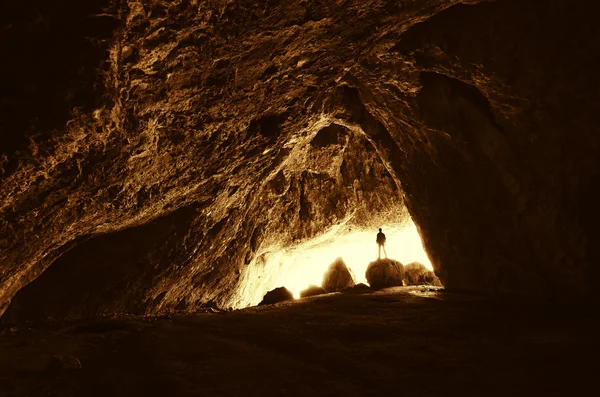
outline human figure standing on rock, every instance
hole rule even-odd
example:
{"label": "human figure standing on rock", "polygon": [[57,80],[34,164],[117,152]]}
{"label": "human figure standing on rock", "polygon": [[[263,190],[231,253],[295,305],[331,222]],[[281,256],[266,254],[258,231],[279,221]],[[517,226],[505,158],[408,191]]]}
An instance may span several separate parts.
{"label": "human figure standing on rock", "polygon": [[381,259],[381,250],[383,249],[384,254],[386,259],[387,258],[387,254],[385,249],[386,237],[381,228],[379,228],[379,232],[378,232],[376,241],[378,245],[378,258]]}

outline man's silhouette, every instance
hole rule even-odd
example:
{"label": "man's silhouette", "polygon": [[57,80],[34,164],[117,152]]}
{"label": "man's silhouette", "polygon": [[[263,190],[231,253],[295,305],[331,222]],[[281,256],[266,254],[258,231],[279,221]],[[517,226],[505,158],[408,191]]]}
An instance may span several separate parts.
{"label": "man's silhouette", "polygon": [[385,257],[386,258],[387,258],[387,254],[385,249],[386,237],[381,228],[380,227],[377,237],[376,241],[378,245],[378,256],[380,260],[381,258],[381,253],[382,247]]}

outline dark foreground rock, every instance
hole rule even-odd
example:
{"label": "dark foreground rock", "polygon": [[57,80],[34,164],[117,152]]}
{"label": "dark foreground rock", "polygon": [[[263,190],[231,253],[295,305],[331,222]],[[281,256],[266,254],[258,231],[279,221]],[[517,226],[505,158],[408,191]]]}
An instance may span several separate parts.
{"label": "dark foreground rock", "polygon": [[324,276],[322,286],[326,292],[339,292],[346,288],[354,286],[356,283],[354,275],[344,262],[342,258],[337,258],[329,267]]}
{"label": "dark foreground rock", "polygon": [[280,287],[275,289],[268,292],[263,298],[259,305],[266,305],[273,304],[294,299],[293,294],[286,287]]}
{"label": "dark foreground rock", "polygon": [[306,289],[302,291],[301,290],[300,297],[304,298],[307,297],[322,295],[326,293],[326,292],[322,287],[314,285],[311,285]]}
{"label": "dark foreground rock", "polygon": [[403,286],[403,265],[399,262],[392,259],[379,259],[369,264],[366,273],[366,278],[369,284],[373,288],[383,288],[395,286]]}
{"label": "dark foreground rock", "polygon": [[443,286],[439,279],[434,272],[428,269],[422,264],[418,262],[412,262],[404,267],[404,276],[403,278],[405,285],[422,285]]}

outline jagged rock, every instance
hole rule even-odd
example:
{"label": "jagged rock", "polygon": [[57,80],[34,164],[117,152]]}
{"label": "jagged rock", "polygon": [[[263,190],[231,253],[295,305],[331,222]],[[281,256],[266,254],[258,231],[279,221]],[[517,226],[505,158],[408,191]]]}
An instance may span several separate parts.
{"label": "jagged rock", "polygon": [[346,265],[342,258],[337,258],[329,267],[323,278],[322,286],[325,291],[330,292],[337,292],[341,291],[345,288],[354,286],[356,284],[355,277],[351,270]]}
{"label": "jagged rock", "polygon": [[48,372],[66,372],[78,370],[82,368],[81,363],[77,357],[70,355],[66,354],[62,355],[53,355],[48,363],[46,368]]}
{"label": "jagged rock", "polygon": [[441,282],[434,272],[428,269],[422,264],[418,262],[412,262],[404,267],[404,276],[403,278],[405,285],[423,285],[442,286]]}
{"label": "jagged rock", "polygon": [[403,286],[403,265],[398,261],[391,259],[380,259],[370,263],[366,271],[366,278],[369,284],[373,288],[383,288],[395,286]]}
{"label": "jagged rock", "polygon": [[302,291],[301,291],[300,295],[302,298],[307,297],[315,296],[325,294],[326,292],[323,288],[315,285],[311,285],[306,289]]}
{"label": "jagged rock", "polygon": [[263,298],[259,305],[268,305],[277,303],[294,299],[293,294],[287,288],[283,287],[279,287],[272,290],[267,293]]}
{"label": "jagged rock", "polygon": [[342,290],[343,293],[354,294],[360,294],[369,292],[373,289],[367,285],[363,283],[359,283],[354,286],[350,287],[348,287]]}

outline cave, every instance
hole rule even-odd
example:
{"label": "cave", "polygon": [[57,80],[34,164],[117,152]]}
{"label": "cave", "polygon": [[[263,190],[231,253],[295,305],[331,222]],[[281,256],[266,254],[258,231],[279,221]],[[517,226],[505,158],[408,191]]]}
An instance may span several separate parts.
{"label": "cave", "polygon": [[[598,108],[600,104],[600,34],[593,1],[479,0],[92,0],[4,0],[0,6],[0,288],[0,396],[256,395],[356,395],[412,393],[419,395],[568,395],[592,390],[595,368],[587,361],[600,329],[598,311],[600,142]],[[387,235],[386,256],[402,264],[419,263],[434,272],[438,284],[371,289],[364,274],[379,252],[374,237],[380,227]],[[303,298],[300,291],[319,286],[329,266],[340,258],[354,275],[357,287]],[[258,306],[267,293],[284,286],[288,301]]]}

